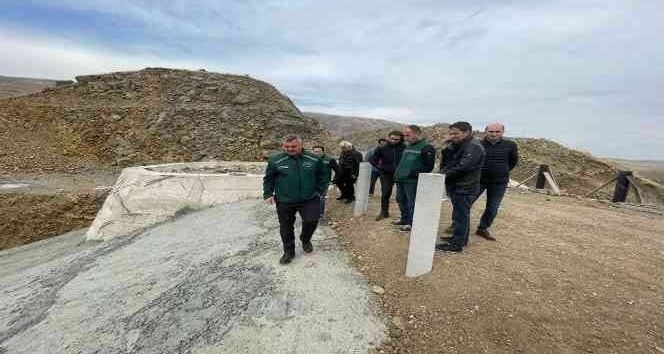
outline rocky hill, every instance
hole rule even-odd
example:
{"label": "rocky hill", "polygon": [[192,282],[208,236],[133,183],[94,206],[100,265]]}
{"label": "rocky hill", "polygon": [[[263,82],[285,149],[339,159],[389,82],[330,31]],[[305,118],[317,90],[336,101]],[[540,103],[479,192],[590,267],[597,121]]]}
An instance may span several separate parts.
{"label": "rocky hill", "polygon": [[149,68],[140,71],[76,77],[76,83],[46,89],[39,93],[0,100],[0,125],[7,128],[0,131],[0,172],[70,171],[88,167],[121,166],[162,162],[195,161],[210,159],[257,161],[279,149],[281,138],[288,133],[298,133],[309,141],[329,141],[329,135],[315,120],[305,117],[291,101],[269,84],[249,77],[196,71]]}
{"label": "rocky hill", "polygon": [[[522,138],[514,138],[520,149],[520,163],[513,173],[513,179],[520,181],[525,179],[537,171],[539,164],[548,164],[559,183],[562,190],[568,193],[583,195],[600,186],[615,176],[617,169],[614,165],[605,162],[586,153],[567,148],[555,142],[544,139]],[[664,203],[664,188],[642,177],[637,174],[637,180],[645,196],[646,201],[650,203]],[[376,144],[377,139],[385,136],[391,129],[383,129],[370,132],[365,131],[353,134],[349,138],[358,148],[363,149]],[[449,123],[440,123],[431,126],[423,127],[424,135],[440,151],[446,139]],[[596,196],[608,198],[613,194],[612,184],[597,193]],[[482,133],[476,131],[475,136],[481,138]],[[630,201],[636,201],[631,193]]]}
{"label": "rocky hill", "polygon": [[402,124],[392,121],[381,119],[346,116],[333,115],[321,113],[309,112],[303,112],[304,115],[308,117],[316,120],[330,132],[333,136],[344,139],[348,138],[357,132],[381,130],[382,129],[399,129],[402,125]]}
{"label": "rocky hill", "polygon": [[60,82],[53,80],[28,78],[14,77],[0,76],[0,99],[5,98],[19,96],[39,92],[46,88],[55,86]]}

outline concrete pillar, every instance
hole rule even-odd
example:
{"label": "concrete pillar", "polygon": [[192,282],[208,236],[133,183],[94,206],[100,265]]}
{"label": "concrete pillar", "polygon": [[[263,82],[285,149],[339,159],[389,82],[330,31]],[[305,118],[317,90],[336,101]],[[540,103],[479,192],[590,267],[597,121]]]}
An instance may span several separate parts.
{"label": "concrete pillar", "polygon": [[432,268],[433,258],[438,232],[440,218],[441,198],[443,194],[443,187],[444,175],[435,173],[421,173],[419,175],[413,223],[411,232],[406,271],[406,276],[411,277],[419,276],[430,272]]}
{"label": "concrete pillar", "polygon": [[366,162],[360,162],[359,176],[355,185],[355,200],[353,210],[353,216],[360,216],[366,214],[368,208],[368,204],[371,174],[372,167],[370,163]]}

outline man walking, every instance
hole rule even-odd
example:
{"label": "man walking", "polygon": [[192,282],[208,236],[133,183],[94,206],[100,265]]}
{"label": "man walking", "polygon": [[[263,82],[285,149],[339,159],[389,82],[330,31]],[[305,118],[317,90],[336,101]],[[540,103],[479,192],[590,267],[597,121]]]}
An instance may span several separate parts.
{"label": "man walking", "polygon": [[406,145],[401,158],[394,173],[394,179],[397,184],[397,198],[401,212],[400,220],[393,223],[394,225],[398,225],[400,231],[408,232],[411,231],[415,204],[418,178],[419,173],[428,173],[433,169],[435,161],[435,150],[425,139],[421,137],[421,129],[415,125],[408,125],[402,129]]}
{"label": "man walking", "polygon": [[387,144],[382,146],[378,147],[369,162],[380,171],[381,197],[381,209],[379,215],[375,218],[378,221],[389,217],[389,201],[392,194],[394,182],[394,172],[400,161],[405,147],[403,140],[403,136],[402,132],[396,130],[389,133],[387,139]]}
{"label": "man walking", "polygon": [[266,203],[271,204],[276,202],[276,206],[280,227],[280,232],[284,252],[280,260],[280,264],[289,264],[295,256],[295,245],[294,224],[297,212],[301,215],[302,222],[302,229],[300,237],[304,253],[310,253],[314,250],[310,239],[316,229],[320,212],[320,197],[323,193],[326,185],[325,174],[325,167],[321,159],[310,153],[303,151],[301,138],[296,135],[288,135],[283,142],[283,152],[269,158],[263,182],[263,197]]}
{"label": "man walking", "polygon": [[453,236],[447,239],[448,243],[441,243],[436,245],[437,250],[453,252],[460,252],[467,245],[469,234],[470,211],[480,188],[480,176],[485,157],[485,153],[481,144],[472,137],[472,126],[466,122],[456,122],[449,126],[448,134],[450,143],[442,152],[443,160],[441,164],[441,173],[445,174],[447,191],[453,206],[452,218],[454,227]]}
{"label": "man walking", "polygon": [[342,194],[337,199],[347,204],[352,203],[355,199],[354,185],[358,177],[360,164],[362,160],[362,154],[356,151],[351,143],[347,141],[342,141],[340,144],[341,150],[341,154],[339,158],[339,177],[335,178],[338,186]]}
{"label": "man walking", "polygon": [[495,237],[488,231],[497,215],[500,204],[507,189],[510,177],[510,171],[518,164],[518,147],[513,141],[503,138],[504,132],[504,125],[497,123],[488,124],[485,130],[485,136],[481,143],[484,148],[486,156],[484,164],[481,172],[480,191],[476,198],[478,198],[486,190],[486,205],[476,232],[476,235],[495,241]]}
{"label": "man walking", "polygon": [[312,153],[321,159],[325,167],[325,175],[324,173],[325,187],[324,191],[320,197],[320,215],[319,220],[321,223],[324,222],[326,201],[328,188],[332,177],[332,171],[336,176],[339,172],[339,167],[335,159],[326,154],[325,154],[323,145],[317,145],[312,148]]}

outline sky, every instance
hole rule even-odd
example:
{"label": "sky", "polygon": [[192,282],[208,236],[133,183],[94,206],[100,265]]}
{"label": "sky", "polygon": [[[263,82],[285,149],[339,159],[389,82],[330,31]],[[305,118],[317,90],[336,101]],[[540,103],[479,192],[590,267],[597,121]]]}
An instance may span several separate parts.
{"label": "sky", "polygon": [[78,75],[157,67],[199,69],[245,75],[267,81],[292,98],[300,110],[390,119],[406,123],[428,124],[465,120],[481,131],[487,122],[504,122],[507,136],[547,138],[601,157],[644,159],[664,159],[664,100],[657,89],[664,88],[664,2],[649,0],[614,1],[608,0],[531,1],[511,0],[420,1],[278,0],[196,0],[2,0],[0,15],[0,75],[60,79],[70,79]]}

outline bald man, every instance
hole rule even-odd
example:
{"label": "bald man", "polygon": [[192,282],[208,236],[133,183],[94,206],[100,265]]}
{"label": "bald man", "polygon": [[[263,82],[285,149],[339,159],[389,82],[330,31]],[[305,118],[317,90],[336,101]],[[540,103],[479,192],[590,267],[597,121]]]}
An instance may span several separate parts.
{"label": "bald man", "polygon": [[500,123],[491,123],[486,126],[484,138],[481,143],[485,151],[485,162],[482,168],[480,184],[480,192],[477,196],[477,199],[486,190],[486,205],[476,232],[477,235],[489,240],[496,241],[495,237],[488,231],[498,213],[501,202],[506,191],[510,176],[510,171],[518,164],[518,147],[513,141],[503,138],[505,130],[504,125]]}

